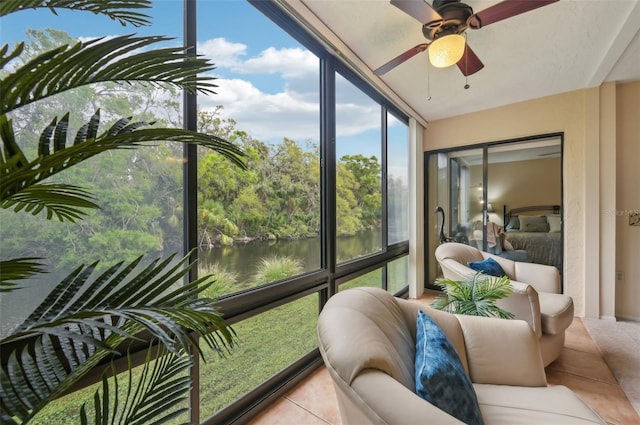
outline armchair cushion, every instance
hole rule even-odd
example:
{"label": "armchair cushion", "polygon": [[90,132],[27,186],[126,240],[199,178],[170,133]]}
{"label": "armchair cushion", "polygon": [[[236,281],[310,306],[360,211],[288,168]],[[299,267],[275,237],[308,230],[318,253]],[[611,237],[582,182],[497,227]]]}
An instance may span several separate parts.
{"label": "armchair cushion", "polygon": [[542,292],[537,293],[540,301],[541,323],[542,331],[547,334],[556,335],[563,333],[570,325],[573,320],[574,312],[574,306],[572,300],[569,296],[557,294],[553,294]]}
{"label": "armchair cushion", "polygon": [[417,324],[415,368],[415,382],[417,394],[440,409],[468,424],[484,425],[474,388],[467,374],[455,349],[439,326],[422,311],[418,311]]}

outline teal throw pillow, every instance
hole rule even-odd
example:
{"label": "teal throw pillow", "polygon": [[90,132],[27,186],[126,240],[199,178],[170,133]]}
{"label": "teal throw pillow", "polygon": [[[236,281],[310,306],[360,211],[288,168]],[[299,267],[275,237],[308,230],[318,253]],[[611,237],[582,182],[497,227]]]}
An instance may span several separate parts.
{"label": "teal throw pillow", "polygon": [[488,275],[499,277],[508,276],[504,270],[497,261],[490,257],[482,261],[468,262],[467,266],[476,271],[481,272]]}
{"label": "teal throw pillow", "polygon": [[419,311],[417,319],[417,338],[415,365],[415,373],[416,393],[421,397],[440,409],[467,424],[474,425],[484,425],[475,391],[455,349],[439,326],[427,315],[423,311]]}

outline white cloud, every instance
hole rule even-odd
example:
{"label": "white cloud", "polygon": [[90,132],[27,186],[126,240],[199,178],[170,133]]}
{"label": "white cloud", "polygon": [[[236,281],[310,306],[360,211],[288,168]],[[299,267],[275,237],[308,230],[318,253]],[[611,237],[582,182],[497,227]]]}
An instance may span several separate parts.
{"label": "white cloud", "polygon": [[313,139],[318,140],[319,107],[317,102],[308,102],[294,92],[285,91],[274,94],[264,93],[246,80],[234,79],[218,79],[217,96],[199,96],[200,110],[213,110],[216,105],[221,105],[225,108],[221,113],[222,117],[236,120],[240,129],[248,132],[251,136],[260,140],[277,140],[287,137],[299,140]]}
{"label": "white cloud", "polygon": [[282,74],[284,78],[299,78],[318,74],[319,66],[318,58],[310,52],[299,48],[292,48],[278,49],[271,47],[261,52],[257,57],[248,59],[243,65],[243,69],[238,71],[252,74],[263,73],[277,73]]}
{"label": "white cloud", "polygon": [[[221,113],[224,118],[232,118],[237,121],[239,129],[246,131],[253,137],[262,140],[278,140],[286,137],[298,140],[319,140],[319,109],[318,88],[319,59],[310,52],[301,48],[281,48],[269,47],[253,57],[247,57],[247,46],[240,43],[234,43],[222,38],[214,38],[199,44],[198,51],[215,63],[221,75],[229,74],[225,70],[232,72],[235,78],[219,78],[216,82],[218,87],[214,96],[199,96],[200,110],[212,110],[217,105],[222,105],[224,109]],[[379,128],[379,106],[350,86],[344,93],[352,92],[342,99],[345,103],[337,106],[340,116],[339,135],[353,135],[371,129]],[[260,88],[247,79],[242,79],[241,75],[271,75],[268,85],[260,79]],[[272,79],[275,74],[282,79]],[[274,87],[275,82],[281,86]]]}
{"label": "white cloud", "polygon": [[213,38],[197,45],[198,54],[203,55],[211,60],[218,68],[223,67],[234,69],[241,65],[241,58],[246,54],[247,46],[243,44],[230,42],[223,38]]}

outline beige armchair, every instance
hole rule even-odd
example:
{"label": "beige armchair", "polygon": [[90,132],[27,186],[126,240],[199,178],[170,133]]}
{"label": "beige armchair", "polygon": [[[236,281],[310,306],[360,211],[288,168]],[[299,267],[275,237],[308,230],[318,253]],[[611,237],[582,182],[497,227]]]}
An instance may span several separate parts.
{"label": "beige armchair", "polygon": [[438,324],[454,347],[472,383],[485,424],[604,424],[606,423],[565,386],[547,386],[545,373],[539,352],[538,340],[530,327],[524,321],[470,316],[459,316],[421,306],[416,302],[397,298],[379,288],[353,288],[337,294],[330,298],[319,316],[317,328],[320,351],[335,388],[343,425],[392,424],[402,425],[425,424],[461,424],[462,422],[417,395],[415,391],[415,372],[417,313],[420,308]]}
{"label": "beige armchair", "polygon": [[564,344],[565,331],[573,320],[574,308],[572,298],[560,293],[560,276],[558,270],[552,266],[514,261],[481,251],[468,245],[457,243],[445,243],[436,248],[435,255],[445,278],[457,280],[462,280],[464,276],[477,272],[467,266],[468,262],[481,261],[490,256],[500,264],[510,279],[513,289],[512,295],[497,302],[500,307],[514,314],[516,319],[524,320],[530,325],[539,340],[543,363],[545,367],[552,362],[559,356]]}

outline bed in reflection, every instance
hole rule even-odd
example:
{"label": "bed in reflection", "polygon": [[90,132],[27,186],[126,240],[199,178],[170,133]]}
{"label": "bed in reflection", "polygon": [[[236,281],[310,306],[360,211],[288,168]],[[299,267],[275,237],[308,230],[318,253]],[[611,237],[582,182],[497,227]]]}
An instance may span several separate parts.
{"label": "bed in reflection", "polygon": [[562,272],[563,245],[562,238],[562,217],[559,205],[544,205],[521,207],[508,210],[505,204],[504,211],[504,218],[506,238],[515,250],[522,250],[526,251],[530,262],[555,266]]}

